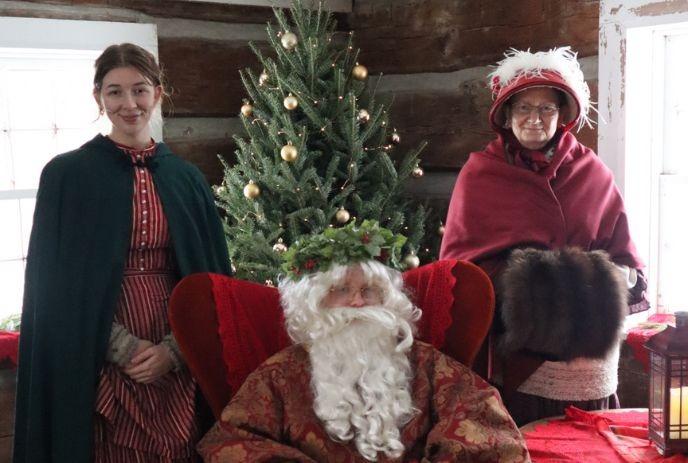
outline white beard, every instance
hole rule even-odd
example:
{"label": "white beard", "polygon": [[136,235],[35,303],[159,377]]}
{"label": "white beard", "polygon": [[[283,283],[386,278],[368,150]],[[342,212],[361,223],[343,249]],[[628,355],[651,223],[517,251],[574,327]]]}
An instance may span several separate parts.
{"label": "white beard", "polygon": [[312,366],[312,385],[315,397],[314,412],[322,421],[329,435],[335,440],[345,442],[354,439],[357,450],[367,460],[376,461],[378,452],[384,452],[389,458],[399,458],[403,453],[404,447],[400,439],[400,430],[411,418],[416,411],[410,393],[410,382],[411,372],[407,354],[413,343],[411,324],[393,312],[382,307],[324,309],[320,313],[323,330],[318,338],[312,340],[309,353]]}

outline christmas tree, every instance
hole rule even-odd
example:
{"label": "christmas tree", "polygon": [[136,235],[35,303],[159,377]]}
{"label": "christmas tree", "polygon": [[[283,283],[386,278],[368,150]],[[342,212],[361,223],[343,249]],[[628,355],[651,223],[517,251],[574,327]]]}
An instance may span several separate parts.
{"label": "christmas tree", "polygon": [[382,225],[408,238],[403,253],[406,267],[418,266],[417,253],[423,240],[427,209],[403,196],[403,184],[410,177],[420,177],[424,173],[418,164],[418,156],[424,145],[402,156],[390,157],[401,136],[390,127],[387,106],[376,101],[374,90],[367,88],[368,74],[367,68],[357,62],[358,50],[353,47],[353,33],[337,33],[332,15],[320,7],[317,11],[304,8],[300,0],[295,0],[287,15],[283,10],[274,9],[278,30],[268,23],[267,32],[275,56],[265,56],[251,43],[251,47],[264,68],[260,75],[248,68],[240,74],[249,97],[241,108],[241,117],[248,137],[235,136],[237,163],[232,166],[223,161],[225,172],[223,183],[215,189],[219,206],[226,211],[225,227],[230,255],[237,277],[272,284],[280,272],[280,254],[305,234],[321,233],[326,227],[343,226],[351,221],[376,220]]}

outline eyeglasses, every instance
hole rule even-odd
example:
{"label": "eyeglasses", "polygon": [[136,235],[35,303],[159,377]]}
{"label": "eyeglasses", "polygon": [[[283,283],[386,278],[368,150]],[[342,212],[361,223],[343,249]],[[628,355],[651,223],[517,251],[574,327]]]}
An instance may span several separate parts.
{"label": "eyeglasses", "polygon": [[538,113],[540,117],[551,117],[558,113],[559,107],[553,104],[547,104],[540,106],[533,106],[523,103],[512,105],[512,110],[515,115],[520,116],[529,116],[534,110]]}
{"label": "eyeglasses", "polygon": [[358,295],[367,303],[376,302],[382,300],[382,290],[375,286],[365,286],[358,288],[341,285],[343,286],[338,285],[330,288],[329,292],[338,299],[342,300],[351,301]]}

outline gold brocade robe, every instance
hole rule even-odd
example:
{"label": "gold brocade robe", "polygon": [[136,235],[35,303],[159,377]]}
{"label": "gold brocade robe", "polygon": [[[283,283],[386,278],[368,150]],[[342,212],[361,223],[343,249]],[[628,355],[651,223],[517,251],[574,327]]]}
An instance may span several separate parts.
{"label": "gold brocade robe", "polygon": [[[332,440],[313,410],[309,355],[302,346],[296,345],[283,350],[265,362],[249,376],[222,414],[221,418],[197,446],[206,462],[222,463],[235,462],[291,462],[308,463],[317,462],[350,463],[367,461],[358,452],[352,442],[343,443]],[[392,460],[379,453],[377,462],[401,461],[406,462],[480,462],[521,463],[530,461],[522,436],[504,407],[497,391],[470,370],[427,344],[416,341],[409,355],[414,375],[411,381],[414,405],[419,411],[402,429],[401,440],[407,450],[400,459]]]}

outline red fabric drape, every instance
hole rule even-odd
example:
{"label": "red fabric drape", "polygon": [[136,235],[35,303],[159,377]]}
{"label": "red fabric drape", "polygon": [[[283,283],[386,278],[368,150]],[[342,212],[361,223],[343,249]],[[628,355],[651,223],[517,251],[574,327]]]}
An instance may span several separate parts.
{"label": "red fabric drape", "polygon": [[419,323],[418,330],[418,337],[441,351],[445,343],[445,335],[452,322],[452,316],[451,309],[454,303],[453,289],[457,280],[452,273],[452,269],[456,264],[456,260],[444,260],[403,273],[405,286],[412,292],[411,296],[414,303],[425,311]]}
{"label": "red fabric drape", "polygon": [[216,274],[210,274],[214,299],[217,311],[220,339],[222,339],[224,363],[227,369],[227,381],[233,393],[237,391],[247,376],[265,360],[275,353],[288,346],[290,342],[284,326],[284,320],[279,301],[279,294],[276,288],[261,285]]}
{"label": "red fabric drape", "polygon": [[18,348],[19,334],[18,332],[0,331],[0,365],[6,365],[12,368],[16,367],[18,359]]}
{"label": "red fabric drape", "polygon": [[668,325],[675,326],[675,316],[672,314],[654,314],[648,318],[647,322],[641,324],[629,330],[626,338],[626,342],[632,350],[635,359],[641,363],[645,371],[649,372],[649,352],[644,346],[649,338],[665,329]]}

